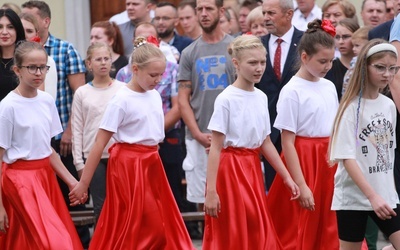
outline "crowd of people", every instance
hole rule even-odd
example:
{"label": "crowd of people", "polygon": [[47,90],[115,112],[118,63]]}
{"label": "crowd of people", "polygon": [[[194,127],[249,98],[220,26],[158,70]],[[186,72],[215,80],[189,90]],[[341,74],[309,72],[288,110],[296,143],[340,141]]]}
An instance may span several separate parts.
{"label": "crowd of people", "polygon": [[[177,6],[169,2],[145,0],[125,0],[126,10],[106,20],[94,23],[89,34],[90,44],[84,59],[70,42],[54,37],[49,31],[52,18],[50,7],[45,1],[31,0],[20,5],[4,4],[0,10],[0,205],[0,249],[194,249],[191,239],[203,239],[203,249],[268,249],[287,250],[324,249],[331,250],[376,249],[379,229],[391,243],[385,250],[400,249],[400,151],[396,145],[399,140],[400,80],[400,0],[362,0],[360,21],[353,3],[347,0],[326,0],[321,8],[312,0],[246,0],[237,2],[218,0],[181,0]],[[95,219],[93,236],[87,226],[74,226],[68,211],[85,211],[88,199],[92,199]],[[205,222],[184,222],[180,212],[205,212]]]}

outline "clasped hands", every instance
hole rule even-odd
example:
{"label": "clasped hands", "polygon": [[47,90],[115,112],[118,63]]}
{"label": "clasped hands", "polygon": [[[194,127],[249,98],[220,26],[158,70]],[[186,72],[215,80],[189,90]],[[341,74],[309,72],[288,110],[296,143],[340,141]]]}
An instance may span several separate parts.
{"label": "clasped hands", "polygon": [[70,191],[69,196],[70,204],[71,206],[75,206],[80,204],[84,204],[87,201],[88,197],[87,191],[88,187],[83,184],[84,183],[78,182]]}

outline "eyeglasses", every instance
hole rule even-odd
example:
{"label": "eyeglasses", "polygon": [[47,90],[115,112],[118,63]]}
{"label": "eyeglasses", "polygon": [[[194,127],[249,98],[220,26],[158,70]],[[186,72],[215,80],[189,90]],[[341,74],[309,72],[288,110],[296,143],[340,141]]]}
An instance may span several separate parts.
{"label": "eyeglasses", "polygon": [[352,35],[347,35],[349,34],[345,35],[341,35],[343,36],[337,35],[335,36],[335,40],[340,41],[340,39],[344,39],[342,40],[344,41],[352,37],[350,36]]}
{"label": "eyeglasses", "polygon": [[388,71],[390,75],[396,75],[399,70],[400,66],[391,66],[387,67],[382,65],[376,64],[369,64],[375,68],[377,73],[382,74],[386,73],[386,71]]}
{"label": "eyeglasses", "polygon": [[155,17],[154,16],[154,21],[157,21],[158,22],[162,20],[163,21],[169,21],[175,18],[171,17],[166,17],[168,16],[162,17],[157,17],[159,16]]}
{"label": "eyeglasses", "polygon": [[19,66],[22,68],[26,68],[30,74],[36,74],[38,70],[39,70],[41,74],[43,73],[47,73],[50,67],[51,66],[44,65],[40,66],[30,65],[28,66]]}

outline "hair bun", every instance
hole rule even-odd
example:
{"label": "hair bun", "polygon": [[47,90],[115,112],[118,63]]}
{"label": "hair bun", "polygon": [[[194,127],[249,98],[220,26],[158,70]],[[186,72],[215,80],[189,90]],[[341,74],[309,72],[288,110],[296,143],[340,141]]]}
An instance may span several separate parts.
{"label": "hair bun", "polygon": [[314,19],[314,20],[308,23],[306,33],[311,33],[315,32],[319,29],[322,29],[321,26],[322,21],[318,19]]}
{"label": "hair bun", "polygon": [[134,41],[134,49],[138,48],[143,45],[147,43],[147,42],[146,38],[145,38],[141,36],[137,37]]}

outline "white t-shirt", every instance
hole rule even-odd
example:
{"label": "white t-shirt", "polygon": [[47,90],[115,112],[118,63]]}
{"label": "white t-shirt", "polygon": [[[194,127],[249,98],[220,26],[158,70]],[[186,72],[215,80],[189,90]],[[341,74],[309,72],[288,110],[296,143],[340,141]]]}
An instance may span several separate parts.
{"label": "white t-shirt", "polygon": [[[84,168],[83,157],[87,158],[90,151],[94,143],[99,126],[108,103],[115,94],[125,83],[121,82],[117,80],[113,80],[112,84],[105,88],[96,88],[90,84],[86,84],[78,88],[74,95],[72,107],[72,116],[71,120],[72,128],[72,150],[75,166],[78,171]],[[103,151],[102,158],[109,158],[108,149],[115,141],[111,139]]]}
{"label": "white t-shirt", "polygon": [[217,96],[214,105],[214,111],[207,129],[220,132],[225,135],[224,148],[231,146],[235,147],[254,148],[261,146],[265,139],[271,132],[267,97],[263,92],[256,88],[251,92],[243,90],[231,85],[230,85]]}
{"label": "white t-shirt", "polygon": [[277,105],[277,117],[274,124],[274,127],[280,130],[284,129],[295,133],[296,135],[306,137],[325,137],[330,136],[338,106],[338,100],[336,90],[334,84],[330,81],[322,78],[317,82],[308,81],[294,75],[291,80],[282,88]]}
{"label": "white t-shirt", "polygon": [[[396,125],[396,108],[392,100],[380,94],[377,99],[361,99],[360,107],[358,109],[358,98],[355,98],[344,112],[336,133],[337,133],[332,145],[330,160],[338,160],[339,164],[335,176],[335,186],[332,206],[332,210],[373,210],[369,201],[348,174],[343,164],[343,159],[355,159],[363,174],[367,181],[380,196],[394,209],[399,201],[395,188],[393,171],[394,161],[394,150],[396,147],[395,129]],[[357,131],[357,114],[359,114]]]}
{"label": "white t-shirt", "polygon": [[48,93],[38,90],[37,96],[33,98],[26,98],[19,95],[12,91],[0,102],[0,146],[6,150],[2,161],[9,163],[14,163],[17,159],[30,160],[34,160],[46,158],[52,153],[51,146],[51,138],[63,131],[55,104],[54,100]]}
{"label": "white t-shirt", "polygon": [[160,95],[156,90],[152,90],[141,93],[133,91],[124,85],[116,94],[109,103],[103,117],[100,128],[114,133],[113,137],[116,142],[147,145],[156,145],[163,141],[165,135],[164,132],[164,116],[162,108],[162,101]]}

